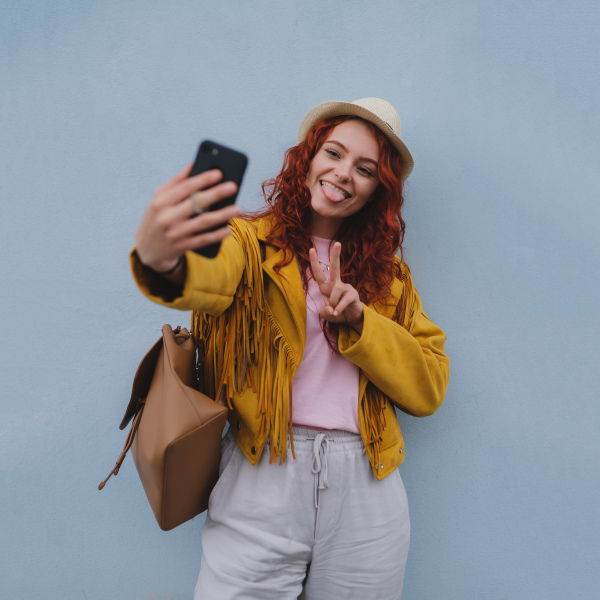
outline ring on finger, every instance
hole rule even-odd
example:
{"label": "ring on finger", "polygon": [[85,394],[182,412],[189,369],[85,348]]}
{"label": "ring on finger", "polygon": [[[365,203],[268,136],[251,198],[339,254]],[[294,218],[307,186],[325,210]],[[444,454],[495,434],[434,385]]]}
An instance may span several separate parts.
{"label": "ring on finger", "polygon": [[206,208],[199,206],[197,201],[200,194],[199,192],[194,192],[196,193],[191,194],[189,198],[193,209],[195,213],[199,215],[204,213],[205,211],[206,213]]}

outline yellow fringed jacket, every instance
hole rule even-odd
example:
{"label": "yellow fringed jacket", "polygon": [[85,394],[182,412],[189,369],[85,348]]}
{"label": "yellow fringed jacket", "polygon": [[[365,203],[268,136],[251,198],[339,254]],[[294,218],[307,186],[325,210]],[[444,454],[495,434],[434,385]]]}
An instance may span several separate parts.
{"label": "yellow fringed jacket", "polygon": [[[183,290],[140,263],[135,252],[130,253],[131,266],[137,285],[148,298],[164,306],[192,311],[192,332],[198,343],[203,391],[215,399],[224,397],[229,406],[229,424],[240,448],[251,463],[256,465],[269,438],[271,461],[285,459],[291,425],[291,382],[302,359],[306,335],[306,303],[298,264],[294,259],[277,273],[273,268],[283,257],[283,250],[265,243],[271,222],[267,219],[251,221],[236,219],[231,225],[233,232],[223,243],[216,259],[207,259],[192,252],[186,253],[187,273]],[[403,439],[393,405],[410,415],[422,417],[432,414],[442,403],[449,377],[449,361],[444,353],[445,335],[425,314],[407,268],[402,264],[402,279],[395,279],[387,302],[364,307],[364,322],[362,335],[345,325],[340,325],[338,343],[340,353],[360,368],[358,420],[367,454],[377,479],[382,479],[400,465],[404,457]]]}

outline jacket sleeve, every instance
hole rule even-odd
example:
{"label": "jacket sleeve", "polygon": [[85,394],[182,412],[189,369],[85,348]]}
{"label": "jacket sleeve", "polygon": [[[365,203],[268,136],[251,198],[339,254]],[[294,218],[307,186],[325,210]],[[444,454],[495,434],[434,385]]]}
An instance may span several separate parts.
{"label": "jacket sleeve", "polygon": [[186,269],[186,278],[183,288],[175,285],[162,276],[140,262],[134,248],[130,255],[130,264],[135,282],[144,295],[151,300],[164,306],[181,310],[196,310],[217,316],[224,312],[232,302],[235,292],[243,274],[244,260],[242,249],[231,234],[223,241],[218,255],[212,260],[190,251],[185,253]]}
{"label": "jacket sleeve", "polygon": [[403,411],[411,415],[421,417],[434,413],[443,401],[449,378],[449,358],[444,354],[445,333],[429,319],[423,310],[421,301],[417,293],[415,311],[410,331],[368,306],[364,306],[364,323],[362,335],[347,326],[341,326],[338,343],[341,354],[359,366],[369,380],[373,383]]}

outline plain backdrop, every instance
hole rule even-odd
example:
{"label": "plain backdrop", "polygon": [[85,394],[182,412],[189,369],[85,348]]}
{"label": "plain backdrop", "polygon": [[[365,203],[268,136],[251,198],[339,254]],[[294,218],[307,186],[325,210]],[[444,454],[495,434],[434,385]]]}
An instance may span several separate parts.
{"label": "plain backdrop", "polygon": [[452,377],[444,406],[433,416],[422,420],[401,415],[407,458],[401,469],[411,506],[412,536],[403,600],[595,600],[600,586],[598,494],[600,490],[598,342],[600,335],[599,235],[600,13],[597,1],[353,0],[156,1],[4,0],[0,8],[0,370],[0,599],[5,600],[190,600],[200,564],[202,516],[167,534],[158,529],[130,458],[102,492],[96,490],[119,454],[126,434],[117,429],[129,397],[133,371],[166,322],[187,325],[190,316],[152,305],[135,290],[127,261],[136,226],[155,189],[192,160],[199,140],[209,137],[248,152],[250,163],[239,201],[248,210],[261,206],[260,182],[279,171],[284,150],[294,144],[301,117],[318,102],[377,96],[391,101],[402,116],[402,134],[416,161],[406,189],[406,258],[429,316],[447,332]]}

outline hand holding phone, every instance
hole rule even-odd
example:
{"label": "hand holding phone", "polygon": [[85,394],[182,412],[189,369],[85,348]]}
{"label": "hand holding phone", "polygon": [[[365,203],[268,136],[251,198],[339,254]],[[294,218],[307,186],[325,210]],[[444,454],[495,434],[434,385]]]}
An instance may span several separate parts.
{"label": "hand holding phone", "polygon": [[[206,140],[201,143],[189,176],[189,178],[212,169],[217,169],[222,172],[223,176],[219,183],[231,181],[236,184],[239,191],[248,161],[247,157],[242,153],[212,141]],[[207,207],[199,206],[194,194],[191,198],[193,207],[197,214],[221,209],[234,203],[237,197],[237,193]],[[195,249],[194,252],[209,258],[214,258],[218,253],[221,241],[211,245]],[[220,227],[218,226],[206,231],[211,231]]]}
{"label": "hand holding phone", "polygon": [[[237,194],[247,159],[232,161],[226,159],[231,154],[212,142],[202,142],[193,170],[191,165],[158,188],[152,198],[136,231],[135,237],[136,253],[140,262],[172,280],[181,276],[181,271],[174,271],[181,262],[181,258],[186,251],[193,250],[210,257],[216,256],[221,242],[231,231],[225,226],[229,220],[239,215],[239,211],[233,203]],[[229,180],[224,182],[223,172]],[[203,249],[197,250],[199,245],[203,245]],[[194,171],[199,174],[191,177]]]}

